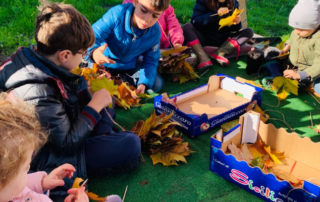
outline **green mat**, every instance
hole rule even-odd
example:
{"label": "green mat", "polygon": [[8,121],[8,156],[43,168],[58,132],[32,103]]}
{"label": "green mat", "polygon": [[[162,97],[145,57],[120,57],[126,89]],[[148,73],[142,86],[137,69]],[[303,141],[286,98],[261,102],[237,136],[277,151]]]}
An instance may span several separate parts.
{"label": "green mat", "polygon": [[[235,185],[225,180],[221,177],[213,173],[209,170],[210,150],[210,136],[220,128],[219,127],[195,138],[191,138],[184,134],[183,138],[190,144],[192,148],[196,152],[187,157],[188,164],[181,163],[179,166],[165,167],[161,164],[153,166],[151,160],[148,156],[144,155],[145,162],[141,162],[141,166],[133,173],[114,176],[109,176],[89,177],[89,190],[103,196],[113,194],[117,194],[122,198],[127,185],[128,188],[125,199],[126,202],[181,201],[187,202],[204,201],[213,201],[222,202],[235,201],[239,202],[262,201],[262,200],[252,195]],[[270,90],[264,90],[263,95],[263,103],[261,107],[264,110],[275,110],[267,112],[271,118],[282,119],[282,115],[275,111],[283,113],[286,121],[299,135],[312,138],[316,142],[320,140],[320,136],[316,134],[313,130],[307,127],[311,125],[310,118],[310,111],[312,112],[314,124],[320,124],[320,105],[306,92],[301,92],[298,97],[294,95],[290,95],[286,100],[281,101],[280,106],[274,108],[278,103],[275,93]],[[245,72],[245,57],[241,57],[238,62],[231,58],[231,65],[227,68],[223,68],[216,65],[196,82],[190,81],[181,85],[177,82],[170,81],[169,78],[165,78],[165,86],[162,92],[166,92],[171,96],[194,88],[207,82],[210,76],[218,73],[222,73],[232,77],[238,76],[252,80],[259,80],[261,84],[262,78],[257,78],[257,76],[247,76]],[[135,121],[147,119],[153,111],[153,99],[149,99],[144,107],[129,110],[117,109],[117,122],[130,131]],[[268,122],[274,124],[277,128],[282,127],[287,128],[283,122],[276,120],[271,120]],[[149,181],[145,186],[139,184],[143,181]]]}

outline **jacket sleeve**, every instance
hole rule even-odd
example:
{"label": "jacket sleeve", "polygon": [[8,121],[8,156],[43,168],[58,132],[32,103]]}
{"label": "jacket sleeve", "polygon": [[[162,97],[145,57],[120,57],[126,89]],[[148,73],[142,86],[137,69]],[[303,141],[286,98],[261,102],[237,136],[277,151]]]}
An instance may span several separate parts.
{"label": "jacket sleeve", "polygon": [[214,11],[208,12],[207,7],[207,2],[206,4],[205,0],[197,0],[193,12],[193,14],[191,19],[191,23],[196,27],[194,28],[201,30],[205,30],[208,25],[216,24],[220,24],[219,23],[220,18],[219,15],[212,16],[210,15],[217,14],[217,11]]}
{"label": "jacket sleeve", "polygon": [[80,115],[72,120],[70,120],[65,109],[65,107],[60,101],[55,98],[46,97],[46,98],[40,100],[35,104],[37,113],[38,113],[41,124],[44,127],[49,130],[49,141],[56,151],[66,154],[71,154],[76,153],[77,149],[82,146],[85,140],[90,134],[92,132],[93,128],[101,118],[101,115],[89,106],[85,106]]}
{"label": "jacket sleeve", "polygon": [[116,15],[115,13],[117,9],[115,8],[111,8],[104,16],[95,23],[92,26],[95,36],[95,43],[92,47],[88,49],[90,54],[92,54],[91,51],[103,45],[106,41],[110,35],[112,33],[115,26],[114,17]]}
{"label": "jacket sleeve", "polygon": [[180,43],[182,45],[184,41],[183,31],[176,16],[174,12],[174,9],[170,4],[169,7],[165,12],[166,12],[166,18],[165,18],[168,28],[171,39],[172,44]]}
{"label": "jacket sleeve", "polygon": [[316,40],[315,48],[316,47],[315,53],[315,57],[313,65],[303,70],[304,71],[308,74],[309,74],[311,78],[311,82],[315,81],[316,79],[320,78],[320,41],[318,40]]}
{"label": "jacket sleeve", "polygon": [[27,175],[27,182],[26,186],[31,190],[35,192],[39,193],[43,194],[42,193],[47,190],[43,190],[42,186],[42,182],[43,178],[47,176],[47,173],[42,171],[43,172],[38,172],[32,173]]}
{"label": "jacket sleeve", "polygon": [[160,33],[159,31],[159,36],[157,41],[158,41],[154,46],[143,53],[143,60],[142,65],[140,71],[139,80],[138,85],[143,84],[147,86],[147,87],[151,89],[153,87],[156,76],[156,75],[158,64],[160,57]]}

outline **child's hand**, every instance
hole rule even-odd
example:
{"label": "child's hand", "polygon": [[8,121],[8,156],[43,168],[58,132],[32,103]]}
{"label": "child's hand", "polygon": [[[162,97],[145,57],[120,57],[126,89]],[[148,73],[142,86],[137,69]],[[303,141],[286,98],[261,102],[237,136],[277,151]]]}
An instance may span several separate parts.
{"label": "child's hand", "polygon": [[239,14],[238,16],[235,16],[237,17],[233,20],[234,24],[235,25],[240,23],[241,22],[241,18]]}
{"label": "child's hand", "polygon": [[73,188],[68,190],[68,192],[70,195],[66,197],[66,198],[64,202],[89,202],[89,199],[86,193],[84,192],[85,188],[86,187],[83,187],[79,188]]}
{"label": "child's hand", "polygon": [[217,11],[219,16],[225,15],[225,14],[229,13],[229,8],[225,7],[222,7]]}
{"label": "child's hand", "polygon": [[174,44],[174,48],[177,49],[177,48],[181,48],[183,46],[179,43],[175,43],[177,44]]}
{"label": "child's hand", "polygon": [[110,94],[107,90],[103,88],[98,91],[97,91],[92,95],[92,99],[91,100],[88,104],[88,106],[89,106],[99,113],[102,109],[108,106],[112,103],[112,98]]}
{"label": "child's hand", "polygon": [[136,90],[136,94],[139,95],[140,94],[144,94],[145,92],[146,86],[144,84],[140,84],[137,88]]}
{"label": "child's hand", "polygon": [[285,70],[284,72],[284,76],[285,78],[289,78],[297,80],[301,79],[300,78],[300,77],[299,73],[293,70]]}
{"label": "child's hand", "polygon": [[102,46],[101,46],[95,50],[94,51],[92,55],[94,61],[99,65],[104,65],[106,63],[110,63],[115,64],[115,61],[112,60],[107,57],[103,54],[104,50],[107,48],[107,44],[106,43]]}
{"label": "child's hand", "polygon": [[72,174],[76,171],[75,169],[72,165],[68,164],[64,164],[53,170],[50,174],[43,178],[42,183],[43,191],[45,191],[53,189],[58,186],[63,186],[64,184],[63,178],[68,177],[69,179],[74,175]]}

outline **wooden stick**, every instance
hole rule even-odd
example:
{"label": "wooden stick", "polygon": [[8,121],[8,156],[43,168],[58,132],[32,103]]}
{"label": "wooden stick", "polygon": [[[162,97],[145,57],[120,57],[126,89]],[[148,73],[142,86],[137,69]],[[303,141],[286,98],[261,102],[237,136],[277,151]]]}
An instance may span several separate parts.
{"label": "wooden stick", "polygon": [[[218,13],[214,14],[209,16],[215,16],[220,14]],[[227,10],[230,12],[232,10]]]}
{"label": "wooden stick", "polygon": [[201,76],[202,76],[208,72],[209,70],[208,68],[205,72],[200,75]]}
{"label": "wooden stick", "polygon": [[310,115],[311,125],[314,126],[313,124],[313,120],[312,115],[310,110]]}
{"label": "wooden stick", "polygon": [[308,91],[309,94],[314,98],[316,102],[320,105],[320,102],[316,99],[312,93]]}
{"label": "wooden stick", "polygon": [[297,162],[298,161],[295,161],[291,169],[289,174],[291,175],[294,169]]}
{"label": "wooden stick", "polygon": [[128,186],[127,184],[125,191],[122,201],[123,202],[124,202],[126,195],[128,187]]}
{"label": "wooden stick", "polygon": [[87,184],[88,179],[86,179],[82,184],[80,187],[80,188],[84,186],[85,186],[86,182]]}

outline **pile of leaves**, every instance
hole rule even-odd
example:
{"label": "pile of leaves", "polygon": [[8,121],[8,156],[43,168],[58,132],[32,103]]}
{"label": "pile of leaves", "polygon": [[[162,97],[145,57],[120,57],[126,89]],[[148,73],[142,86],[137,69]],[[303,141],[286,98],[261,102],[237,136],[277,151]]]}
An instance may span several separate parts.
{"label": "pile of leaves", "polygon": [[294,93],[292,94],[298,95],[298,81],[293,79],[287,78],[285,78],[281,76],[277,77],[276,76],[273,80],[272,86],[272,90],[277,90],[277,96],[280,101],[286,98],[289,94],[290,93]]}
{"label": "pile of leaves", "polygon": [[254,167],[258,167],[265,173],[271,173],[275,175],[279,180],[285,180],[289,182],[293,187],[297,188],[302,187],[304,181],[292,175],[296,163],[295,162],[290,171],[291,172],[286,172],[281,169],[281,166],[287,165],[285,153],[275,150],[271,150],[270,146],[265,145],[262,140],[258,140],[253,144],[243,144],[238,147],[235,144],[231,143],[228,145],[228,149],[235,158],[240,161],[246,161],[250,166]]}
{"label": "pile of leaves", "polygon": [[159,63],[158,72],[163,75],[163,74],[170,75],[172,76],[174,81],[180,81],[180,84],[190,80],[195,80],[199,78],[199,77],[194,71],[190,64],[185,61],[186,58],[191,56],[190,55],[191,49],[185,46],[183,46],[183,47],[162,52],[163,57],[160,59]]}
{"label": "pile of leaves", "polygon": [[177,162],[181,161],[187,163],[185,156],[189,156],[193,151],[189,150],[189,146],[188,142],[183,142],[182,135],[174,126],[181,125],[177,122],[169,122],[169,120],[172,116],[173,112],[167,116],[165,112],[157,117],[155,112],[145,121],[141,120],[135,123],[131,131],[132,132],[138,135],[141,140],[142,152],[150,156],[152,160],[154,165],[161,162],[165,166],[178,165]]}
{"label": "pile of leaves", "polygon": [[[103,88],[109,91],[110,95],[114,98],[117,105],[126,109],[130,109],[132,107],[139,107],[143,105],[139,103],[141,100],[141,98],[149,98],[149,96],[145,94],[136,95],[136,89],[135,87],[124,82],[116,77],[113,77],[101,67],[95,63],[92,69],[88,68],[80,68],[78,67],[71,72],[84,77],[85,80],[90,82],[91,89],[95,92]],[[136,99],[132,96],[139,97]],[[112,104],[108,107],[112,108]]]}

